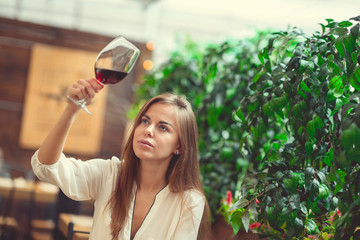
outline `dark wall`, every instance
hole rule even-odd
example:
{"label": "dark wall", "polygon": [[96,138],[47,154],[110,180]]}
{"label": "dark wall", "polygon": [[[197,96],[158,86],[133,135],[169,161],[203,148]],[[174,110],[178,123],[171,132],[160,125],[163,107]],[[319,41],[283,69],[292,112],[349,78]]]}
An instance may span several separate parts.
{"label": "dark wall", "polygon": [[[7,19],[0,18],[0,147],[3,152],[3,156],[6,161],[21,165],[30,170],[30,159],[35,150],[31,149],[22,149],[19,145],[20,126],[23,112],[25,92],[27,80],[31,48],[34,43],[41,43],[77,49],[89,50],[98,52],[113,38],[95,34],[46,26]],[[133,98],[132,84],[140,79],[144,73],[141,65],[144,59],[149,56],[149,52],[146,51],[145,44],[133,42],[141,51],[141,56],[132,72],[121,84],[109,86],[107,105],[104,128],[100,153],[95,157],[109,158],[114,155],[120,156],[121,150],[120,150],[124,134],[124,129],[127,121],[125,117],[126,112]],[[84,159],[90,158],[96,156],[74,156]]]}

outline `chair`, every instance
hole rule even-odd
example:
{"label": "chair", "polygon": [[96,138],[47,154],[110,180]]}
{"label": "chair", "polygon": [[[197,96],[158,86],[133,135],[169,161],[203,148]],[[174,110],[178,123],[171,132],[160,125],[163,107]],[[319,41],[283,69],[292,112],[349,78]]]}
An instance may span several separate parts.
{"label": "chair", "polygon": [[[39,203],[47,204],[44,199],[48,196],[44,194],[37,196],[39,194],[36,190],[38,185],[35,181],[35,176],[32,170],[27,170],[22,166],[15,163],[3,163],[0,170],[0,176],[3,181],[2,184],[1,198],[0,233],[0,240],[5,239],[16,239],[23,235],[25,239],[38,240],[52,240],[52,232],[55,227],[54,221],[50,219],[36,219],[35,213],[39,213]],[[19,213],[17,209],[16,218],[10,216],[11,212],[14,208],[13,204],[19,201],[26,201],[26,205],[20,205],[26,208],[24,209],[27,214]],[[27,225],[20,228],[18,221],[24,220],[26,216]],[[51,209],[44,211],[48,214],[51,210]],[[50,206],[51,208],[55,210],[54,206]]]}
{"label": "chair", "polygon": [[[57,202],[57,194],[58,188],[54,186],[47,183],[40,182],[36,182],[34,186],[34,190],[31,199],[31,207],[29,211],[29,234],[31,240],[53,240],[53,232],[56,226],[55,221],[56,215],[55,217]],[[38,212],[42,213],[46,212],[46,215],[42,214],[39,216]],[[46,191],[46,194],[43,192]]]}
{"label": "chair", "polygon": [[[81,234],[85,234],[83,235],[84,239],[88,239],[88,236],[87,235],[91,234],[89,233],[91,232],[87,231],[74,230],[74,223],[72,222],[70,222],[68,226],[67,240],[73,240],[74,236],[74,234],[78,233]],[[82,238],[80,235],[79,238]]]}
{"label": "chair", "polygon": [[10,212],[13,206],[12,206],[14,202],[16,193],[15,190],[15,183],[14,179],[18,176],[29,178],[33,176],[27,172],[22,166],[15,164],[7,164],[2,161],[0,173],[2,188],[0,199],[1,206],[0,225],[0,240],[11,239],[16,239],[20,229],[19,224],[16,218],[10,216]]}
{"label": "chair", "polygon": [[65,238],[67,240],[87,240],[89,237],[90,232],[92,223],[92,216],[82,215],[64,213],[60,213],[59,215],[58,228],[59,230]]}
{"label": "chair", "polygon": [[53,238],[52,233],[55,227],[55,225],[54,221],[50,220],[37,219],[33,219],[31,222],[30,231],[30,239],[33,240],[53,240]]}

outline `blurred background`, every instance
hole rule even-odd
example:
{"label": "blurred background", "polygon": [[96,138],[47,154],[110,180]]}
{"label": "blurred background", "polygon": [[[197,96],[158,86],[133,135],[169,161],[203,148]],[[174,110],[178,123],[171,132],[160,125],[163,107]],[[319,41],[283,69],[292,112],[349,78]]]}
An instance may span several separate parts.
{"label": "blurred background", "polygon": [[[18,232],[17,238],[28,236],[33,228],[31,221],[36,218],[53,220],[56,224],[59,212],[71,212],[79,214],[91,215],[92,203],[74,203],[52,189],[49,200],[38,204],[37,217],[33,212],[36,195],[32,184],[30,189],[27,185],[35,179],[31,173],[30,158],[60,113],[66,102],[66,88],[79,78],[94,77],[93,63],[98,52],[114,37],[122,35],[134,43],[142,52],[140,59],[130,75],[122,83],[107,88],[100,100],[93,107],[94,117],[90,118],[85,113],[81,113],[70,138],[71,143],[64,151],[83,160],[94,157],[109,158],[114,155],[120,156],[122,140],[125,134],[128,122],[127,113],[131,104],[136,101],[133,87],[135,83],[141,83],[143,77],[148,71],[152,71],[168,60],[170,52],[177,47],[180,38],[187,37],[198,43],[209,43],[220,42],[230,38],[242,38],[251,36],[259,29],[278,31],[296,26],[308,34],[321,30],[319,23],[324,23],[326,18],[332,18],[338,21],[359,15],[360,4],[358,0],[234,0],[211,1],[207,0],[26,0],[0,0],[0,163],[5,173],[3,173],[5,194],[1,202],[3,217],[12,216],[24,227]],[[7,177],[14,180],[19,177],[27,181],[18,183],[26,190],[27,197],[18,199],[10,194],[14,188],[14,182],[6,182]],[[9,199],[9,195],[14,203],[10,206],[5,204]],[[8,225],[6,221],[2,218],[0,225]],[[80,56],[88,56],[86,61]]]}
{"label": "blurred background", "polygon": [[157,59],[166,58],[167,51],[173,48],[176,43],[175,38],[178,34],[189,34],[194,40],[205,41],[219,41],[230,36],[237,37],[249,36],[253,34],[254,29],[278,29],[285,30],[290,26],[296,26],[310,34],[320,29],[318,23],[323,23],[325,18],[343,19],[349,16],[357,16],[359,3],[357,0],[289,0],[275,0],[270,2],[263,0],[233,0],[213,1],[199,0],[195,1],[189,0],[90,0],[35,0],[31,1],[21,0],[0,0],[0,16],[11,19],[68,29],[89,32],[112,37],[119,35],[123,35],[132,40],[144,43],[150,41],[156,44],[154,52]]}

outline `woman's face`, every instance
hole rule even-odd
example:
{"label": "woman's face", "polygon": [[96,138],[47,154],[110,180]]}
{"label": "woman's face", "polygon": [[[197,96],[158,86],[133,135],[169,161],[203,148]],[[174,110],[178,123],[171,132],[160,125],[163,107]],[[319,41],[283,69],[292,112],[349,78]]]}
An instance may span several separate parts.
{"label": "woman's face", "polygon": [[152,161],[159,164],[165,161],[169,162],[171,158],[180,147],[178,128],[176,120],[174,106],[164,103],[155,103],[149,107],[146,113],[142,116],[140,124],[135,128],[133,144],[133,148],[136,156],[143,161]]}

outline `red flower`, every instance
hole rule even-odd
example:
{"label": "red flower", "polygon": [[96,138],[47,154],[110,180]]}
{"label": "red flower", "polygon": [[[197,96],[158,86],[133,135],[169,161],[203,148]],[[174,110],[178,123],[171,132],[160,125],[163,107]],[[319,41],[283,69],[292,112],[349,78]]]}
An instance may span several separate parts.
{"label": "red flower", "polygon": [[259,204],[259,200],[257,198],[256,200],[256,204]]}
{"label": "red flower", "polygon": [[340,218],[342,215],[342,214],[338,209],[330,216],[329,220],[331,224],[332,224],[335,219],[337,216],[336,216],[337,214]]}
{"label": "red flower", "polygon": [[256,222],[257,223],[253,223],[249,225],[249,228],[252,229],[260,227],[262,225],[260,223]]}
{"label": "red flower", "polygon": [[232,195],[231,191],[227,191],[227,204],[230,206],[232,203]]}
{"label": "red flower", "polygon": [[340,216],[341,218],[342,214],[338,208],[337,211],[338,216]]}

